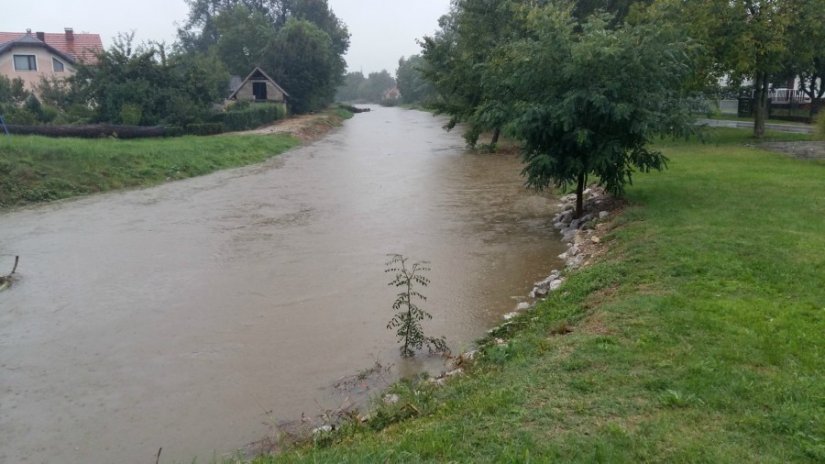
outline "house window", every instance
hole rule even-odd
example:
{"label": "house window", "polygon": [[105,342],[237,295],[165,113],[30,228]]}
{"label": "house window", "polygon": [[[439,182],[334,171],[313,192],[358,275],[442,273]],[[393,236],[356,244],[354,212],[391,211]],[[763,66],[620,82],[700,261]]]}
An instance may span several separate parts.
{"label": "house window", "polygon": [[53,68],[54,72],[64,72],[64,63],[59,60],[55,58],[53,58]]}
{"label": "house window", "polygon": [[36,71],[37,69],[36,59],[35,55],[13,55],[14,66],[16,71]]}

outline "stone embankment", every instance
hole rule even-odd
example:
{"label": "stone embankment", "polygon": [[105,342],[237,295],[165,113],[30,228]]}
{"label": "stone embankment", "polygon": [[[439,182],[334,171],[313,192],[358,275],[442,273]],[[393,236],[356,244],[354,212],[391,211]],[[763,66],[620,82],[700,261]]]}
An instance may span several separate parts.
{"label": "stone embankment", "polygon": [[[498,337],[516,317],[535,308],[536,303],[562,288],[568,272],[590,264],[593,258],[603,253],[602,237],[607,230],[607,222],[620,204],[602,188],[597,186],[593,186],[584,191],[584,214],[579,218],[574,218],[576,197],[575,193],[560,198],[559,211],[554,218],[554,227],[558,230],[567,246],[566,251],[559,256],[565,263],[565,270],[554,269],[545,279],[535,283],[526,300],[519,302],[514,311],[506,313],[503,317],[504,323],[488,331],[492,338],[491,343],[504,346],[508,341]],[[464,373],[462,366],[470,362],[475,358],[477,351],[470,351],[448,359],[446,366],[447,370],[438,377],[429,379],[435,385],[442,385],[450,378]]]}

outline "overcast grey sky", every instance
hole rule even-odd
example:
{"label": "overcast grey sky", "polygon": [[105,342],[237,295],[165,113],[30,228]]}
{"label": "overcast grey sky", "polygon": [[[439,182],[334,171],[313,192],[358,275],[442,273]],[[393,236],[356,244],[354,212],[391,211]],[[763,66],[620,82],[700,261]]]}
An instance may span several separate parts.
{"label": "overcast grey sky", "polygon": [[[175,39],[176,24],[184,23],[188,10],[184,0],[38,0],[34,3],[10,0],[0,0],[0,31],[8,32],[25,31],[28,27],[33,31],[62,32],[65,27],[73,27],[76,32],[100,33],[107,48],[117,33],[135,30],[137,41],[165,40],[170,43]],[[347,25],[352,36],[350,50],[346,58],[351,71],[375,72],[385,68],[393,75],[399,58],[420,52],[415,40],[436,30],[438,18],[449,10],[449,0],[422,0],[407,2],[388,0],[328,0],[330,7]]]}

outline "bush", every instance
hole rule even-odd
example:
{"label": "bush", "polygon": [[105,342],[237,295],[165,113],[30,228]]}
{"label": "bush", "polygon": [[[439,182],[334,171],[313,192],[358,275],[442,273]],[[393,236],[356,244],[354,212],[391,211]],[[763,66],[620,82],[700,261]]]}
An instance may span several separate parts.
{"label": "bush", "polygon": [[131,104],[125,104],[121,107],[120,114],[120,120],[121,124],[129,126],[135,126],[139,125],[142,117],[142,110],[139,105]]}
{"label": "bush", "polygon": [[201,136],[210,135],[214,135],[222,133],[224,131],[224,127],[222,123],[194,123],[186,126],[186,133],[192,135],[197,135]]}
{"label": "bush", "polygon": [[212,123],[222,123],[225,130],[230,131],[236,131],[253,129],[278,120],[282,118],[286,115],[286,109],[284,104],[255,104],[239,110],[233,110],[222,113],[218,113],[213,119]]}

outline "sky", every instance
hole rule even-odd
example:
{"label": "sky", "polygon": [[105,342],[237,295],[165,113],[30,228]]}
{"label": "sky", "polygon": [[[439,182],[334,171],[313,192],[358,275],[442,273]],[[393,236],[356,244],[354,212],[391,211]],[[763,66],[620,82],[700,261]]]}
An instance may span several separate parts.
{"label": "sky", "polygon": [[[23,32],[27,29],[46,32],[63,32],[65,27],[72,27],[76,33],[85,32],[100,34],[105,47],[110,46],[114,37],[120,32],[136,31],[137,42],[153,40],[171,43],[175,40],[177,26],[185,22],[189,10],[184,0],[37,0],[35,8],[26,2],[10,0],[0,0],[0,32]],[[347,26],[351,34],[351,46],[346,58],[350,71],[375,72],[385,69],[394,75],[400,57],[418,53],[420,49],[415,40],[436,31],[438,18],[449,10],[449,0],[420,0],[412,2],[400,2],[392,0],[328,0],[330,7]]]}

